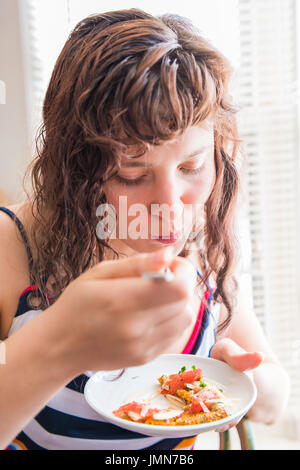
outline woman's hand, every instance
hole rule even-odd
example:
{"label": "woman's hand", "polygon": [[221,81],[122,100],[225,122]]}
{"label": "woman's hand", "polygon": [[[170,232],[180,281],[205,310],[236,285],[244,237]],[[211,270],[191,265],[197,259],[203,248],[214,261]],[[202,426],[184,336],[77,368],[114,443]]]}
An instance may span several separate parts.
{"label": "woman's hand", "polygon": [[[264,357],[263,353],[259,352],[248,352],[241,348],[237,343],[227,337],[216,342],[211,351],[211,358],[223,361],[235,369],[242,372],[250,371],[257,368],[263,361]],[[235,427],[242,418],[238,420],[233,422],[229,425],[224,426],[215,430],[218,432],[224,432],[232,427]]]}
{"label": "woman's hand", "polygon": [[[192,324],[191,301],[196,283],[196,273],[191,263],[183,258],[168,255],[168,249],[165,248],[155,253],[141,254],[120,260],[101,262],[69,284],[54,305],[50,307],[57,326],[57,334],[62,352],[61,356],[67,369],[74,371],[74,376],[87,370],[111,370],[144,364],[167,350],[171,344],[180,338],[184,330]],[[167,265],[176,277],[170,282],[156,281],[140,278],[143,272],[163,270]]]}

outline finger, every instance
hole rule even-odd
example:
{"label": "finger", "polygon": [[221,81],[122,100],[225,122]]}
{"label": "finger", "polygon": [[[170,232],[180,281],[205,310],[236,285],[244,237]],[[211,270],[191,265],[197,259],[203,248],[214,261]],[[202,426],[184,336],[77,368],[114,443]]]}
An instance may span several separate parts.
{"label": "finger", "polygon": [[150,334],[148,337],[148,351],[154,351],[153,354],[162,354],[173,345],[183,335],[185,331],[191,324],[191,317],[188,315],[179,315],[175,321],[166,322],[161,326],[152,329]]}
{"label": "finger", "polygon": [[[102,278],[98,276],[112,275],[111,266],[107,266],[101,271],[95,272],[94,268],[82,276],[85,280],[90,280],[95,281],[92,285],[93,292],[97,291],[101,292],[101,298],[103,297],[103,293],[107,293],[109,302],[112,307],[114,302],[118,304],[113,309],[114,312],[120,310],[120,303],[124,313],[142,311],[165,305],[166,304],[189,301],[194,293],[193,285],[196,284],[196,272],[192,264],[183,258],[178,257],[172,265],[174,269],[174,279],[169,282],[151,280],[140,277],[121,277],[117,279]],[[141,267],[130,268],[133,276],[134,270],[140,270]],[[158,320],[163,321],[168,318],[168,315],[164,315]],[[113,262],[117,265],[126,260]],[[169,252],[165,256],[164,260],[168,260]],[[134,265],[132,261],[134,257],[130,257],[131,264]],[[101,279],[101,284],[97,283]]]}
{"label": "finger", "polygon": [[243,372],[255,369],[261,364],[264,358],[263,353],[259,352],[247,352],[236,343],[230,339],[226,338],[216,343],[211,352],[211,357],[215,359],[223,361],[235,369]]}
{"label": "finger", "polygon": [[237,420],[236,420],[231,423],[227,425],[225,425],[219,428],[215,429],[216,432],[222,433],[234,427],[236,427],[239,422],[240,422],[241,418]]}
{"label": "finger", "polygon": [[229,426],[225,426],[215,429],[215,432],[219,433],[223,433],[229,429]]}
{"label": "finger", "polygon": [[145,272],[160,271],[168,267],[174,256],[171,247],[167,247],[153,253],[141,253],[127,258],[109,261],[103,261],[99,263],[90,270],[88,271],[87,276],[97,279],[108,279],[128,277],[140,277]]}
{"label": "finger", "polygon": [[[139,364],[146,363],[165,353],[176,353],[176,345],[173,351],[172,347],[176,342],[189,323],[181,316],[176,326],[173,321],[170,326],[165,325],[163,328],[148,328],[142,338],[138,339],[135,344],[135,351],[137,351],[137,356],[140,357]],[[141,355],[138,351],[142,351]]]}
{"label": "finger", "polygon": [[159,302],[158,306],[149,308],[149,306],[143,310],[134,313],[135,318],[140,319],[141,323],[147,321],[146,325],[149,327],[155,326],[156,327],[160,327],[164,326],[166,322],[176,321],[177,317],[187,314],[193,317],[193,310],[187,304],[186,300],[181,300],[183,301],[172,302],[172,304],[168,303],[163,305]]}
{"label": "finger", "polygon": [[132,278],[108,279],[104,279],[99,283],[97,279],[89,288],[89,295],[96,299],[99,293],[99,304],[103,310],[103,305],[107,305],[109,311],[117,313],[119,318],[125,317],[127,318],[145,316],[151,324],[162,322],[173,316],[173,312],[178,315],[189,299],[187,289],[183,284],[181,280],[175,279],[170,282],[157,282],[147,279],[130,277]]}
{"label": "finger", "polygon": [[191,295],[193,295],[195,288],[197,284],[197,272],[195,268],[191,262],[182,257],[175,257],[170,261],[169,268],[175,275],[179,279],[186,285]]}
{"label": "finger", "polygon": [[[161,327],[167,322],[171,321],[175,321],[179,315],[181,316],[186,315],[190,317],[192,322],[195,317],[194,304],[191,302],[187,302],[186,300],[180,301],[173,303],[170,307],[170,304],[166,304],[166,306],[160,306],[159,308],[160,312],[158,312],[157,317],[156,325]],[[162,317],[163,314],[163,319]]]}

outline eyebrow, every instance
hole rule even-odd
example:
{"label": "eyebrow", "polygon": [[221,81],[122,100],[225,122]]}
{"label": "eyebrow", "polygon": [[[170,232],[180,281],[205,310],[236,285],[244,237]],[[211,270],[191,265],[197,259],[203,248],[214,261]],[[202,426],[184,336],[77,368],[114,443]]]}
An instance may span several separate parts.
{"label": "eyebrow", "polygon": [[[122,167],[153,167],[153,164],[151,163],[142,162],[134,161],[128,161],[130,162],[126,162],[122,163]],[[196,150],[190,154],[185,156],[185,161],[194,157],[201,153],[202,153],[210,148],[209,146],[204,146],[206,147],[202,147]]]}

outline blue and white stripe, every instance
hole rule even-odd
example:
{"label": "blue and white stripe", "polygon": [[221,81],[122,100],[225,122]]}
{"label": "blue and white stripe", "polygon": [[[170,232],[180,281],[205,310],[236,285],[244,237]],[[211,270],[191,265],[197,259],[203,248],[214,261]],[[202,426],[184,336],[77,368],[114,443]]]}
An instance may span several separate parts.
{"label": "blue and white stripe", "polygon": [[[31,448],[39,448],[53,450],[136,450],[148,448],[172,449],[182,440],[178,439],[162,439],[155,437],[150,437],[128,431],[106,421],[91,408],[87,403],[84,396],[84,386],[91,373],[87,373],[77,377],[56,393],[36,417],[30,421],[17,438]],[[204,320],[201,336],[195,345],[197,349],[192,351],[195,355],[208,357],[215,340],[215,331],[218,321],[220,304],[211,305],[210,311]],[[42,310],[30,310],[15,317],[9,332],[10,336],[42,312]]]}

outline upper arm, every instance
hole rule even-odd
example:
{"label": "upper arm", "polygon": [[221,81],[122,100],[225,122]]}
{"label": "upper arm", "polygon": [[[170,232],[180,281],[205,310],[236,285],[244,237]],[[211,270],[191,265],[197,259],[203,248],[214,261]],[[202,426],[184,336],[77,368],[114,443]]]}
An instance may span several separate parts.
{"label": "upper arm", "polygon": [[[265,361],[278,362],[278,361],[271,347],[255,314],[253,304],[251,282],[248,277],[245,275],[239,279],[239,288],[236,299],[236,304],[233,310],[231,320],[229,326],[222,332],[220,332],[219,338],[227,337],[234,341],[247,351],[252,352],[256,351],[264,353]],[[220,322],[224,321],[228,313],[224,304],[222,304],[220,311]]]}
{"label": "upper arm", "polygon": [[3,314],[5,299],[5,281],[4,277],[5,265],[5,260],[4,253],[6,246],[6,240],[5,242],[6,236],[6,222],[1,212],[0,213],[0,340],[4,340],[3,327],[3,323],[4,321]]}
{"label": "upper arm", "polygon": [[26,249],[23,243],[20,239],[17,226],[5,212],[0,211],[0,340],[5,339],[12,323],[17,307],[20,293],[28,286],[29,273]]}

